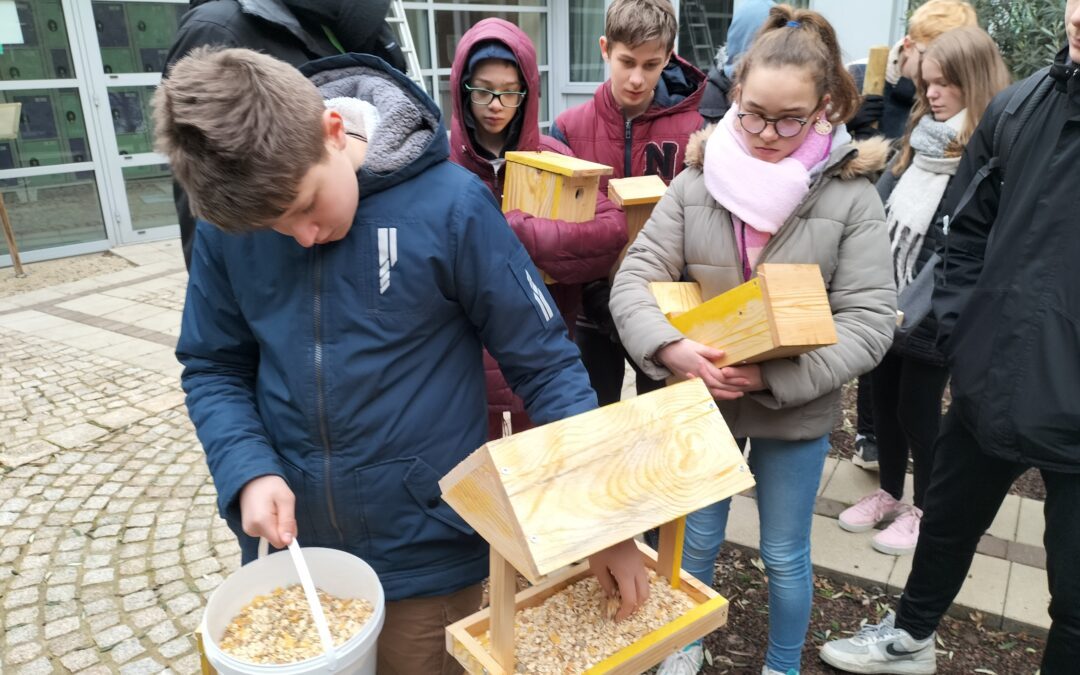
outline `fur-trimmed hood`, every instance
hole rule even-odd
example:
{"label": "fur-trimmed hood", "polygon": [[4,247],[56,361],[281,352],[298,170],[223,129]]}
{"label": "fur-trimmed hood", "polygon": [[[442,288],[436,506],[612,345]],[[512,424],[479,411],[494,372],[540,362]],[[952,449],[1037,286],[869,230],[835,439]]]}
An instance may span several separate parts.
{"label": "fur-trimmed hood", "polygon": [[[887,162],[890,146],[886,139],[876,137],[860,141],[855,141],[834,149],[830,157],[827,171],[834,172],[842,179],[847,180],[864,176],[873,182],[885,167]],[[703,167],[705,143],[714,131],[717,125],[713,123],[690,136],[686,153],[686,166],[699,169]]]}

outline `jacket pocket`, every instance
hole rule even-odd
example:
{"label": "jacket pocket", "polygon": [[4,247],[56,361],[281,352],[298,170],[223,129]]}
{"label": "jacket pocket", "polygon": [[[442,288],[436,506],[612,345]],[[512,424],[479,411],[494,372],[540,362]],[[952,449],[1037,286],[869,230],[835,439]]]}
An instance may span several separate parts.
{"label": "jacket pocket", "polygon": [[1072,466],[1080,465],[1080,388],[1080,321],[1050,307],[1042,316],[1038,326],[1027,326],[1032,333],[1032,344],[1027,347],[1028,358],[1019,364],[1020,383],[1014,395],[1011,414],[1003,416],[1013,421],[1020,445],[1025,455],[1034,460]]}
{"label": "jacket pocket", "polygon": [[[320,516],[326,512],[320,497],[325,487],[315,484],[315,480],[303,470],[279,455],[279,459],[285,472],[285,479],[295,498],[295,516],[297,523],[297,539],[306,546],[326,543],[336,539],[333,533],[326,529],[317,527],[316,523],[324,523],[328,519]],[[315,517],[317,511],[320,517]]]}
{"label": "jacket pocket", "polygon": [[[459,544],[465,537],[475,535],[475,531],[442,500],[438,484],[441,475],[420,458],[411,457],[384,462],[357,470],[355,474],[358,500],[362,505],[364,523],[373,548],[396,560],[411,560],[414,566],[433,562],[445,553],[440,546]],[[392,554],[395,550],[409,551],[396,555]]]}

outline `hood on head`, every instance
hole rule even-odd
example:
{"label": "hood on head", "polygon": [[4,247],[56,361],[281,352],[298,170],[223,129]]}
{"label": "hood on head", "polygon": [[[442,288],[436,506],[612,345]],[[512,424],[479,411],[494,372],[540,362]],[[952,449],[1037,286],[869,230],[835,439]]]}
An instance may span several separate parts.
{"label": "hood on head", "polygon": [[304,65],[301,70],[318,88],[324,99],[353,98],[369,103],[377,109],[379,122],[368,147],[364,163],[359,172],[362,190],[371,193],[390,187],[417,174],[448,156],[446,135],[437,106],[410,79],[375,56],[360,54],[344,54],[317,60]]}
{"label": "hood on head", "polygon": [[734,13],[728,32],[727,41],[724,48],[725,62],[723,67],[725,73],[729,78],[733,78],[739,59],[748,50],[775,3],[773,0],[745,0]]}
{"label": "hood on head", "polygon": [[473,131],[475,125],[464,89],[464,85],[476,64],[485,58],[502,58],[516,64],[527,92],[524,102],[511,123],[507,150],[540,150],[539,119],[540,79],[535,48],[528,36],[518,27],[502,19],[488,18],[477,23],[464,34],[456,49],[450,77],[451,99],[451,136],[454,141],[453,154],[457,162],[462,154],[471,156],[474,162],[486,162],[489,157],[476,143]]}

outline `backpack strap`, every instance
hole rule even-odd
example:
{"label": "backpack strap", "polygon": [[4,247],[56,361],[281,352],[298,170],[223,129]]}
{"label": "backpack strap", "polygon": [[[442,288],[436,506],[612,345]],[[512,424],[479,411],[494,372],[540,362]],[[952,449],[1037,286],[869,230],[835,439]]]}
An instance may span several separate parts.
{"label": "backpack strap", "polygon": [[[964,209],[984,180],[997,170],[1004,181],[1003,173],[1013,146],[1020,132],[1028,122],[1035,109],[1053,86],[1053,80],[1048,77],[1051,67],[1046,67],[1019,83],[1011,95],[1004,109],[995,123],[992,145],[992,155],[969,182],[952,212],[953,218]],[[944,223],[945,233],[948,234],[948,223],[952,218],[947,216]]]}
{"label": "backpack strap", "polygon": [[1050,67],[1045,67],[1022,82],[1012,96],[995,128],[994,147],[994,155],[1000,158],[999,166],[1007,166],[1009,157],[1019,133],[1028,123],[1032,114],[1053,86],[1053,80],[1049,77]]}

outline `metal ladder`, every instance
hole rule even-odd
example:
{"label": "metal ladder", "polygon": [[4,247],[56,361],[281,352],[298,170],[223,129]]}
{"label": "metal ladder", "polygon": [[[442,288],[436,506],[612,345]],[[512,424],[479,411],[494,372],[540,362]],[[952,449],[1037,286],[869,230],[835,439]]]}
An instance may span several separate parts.
{"label": "metal ladder", "polygon": [[683,0],[680,4],[680,22],[687,26],[690,38],[691,61],[700,68],[707,70],[714,62],[716,55],[716,51],[708,24],[705,8],[701,0]]}
{"label": "metal ladder", "polygon": [[386,20],[396,31],[402,52],[406,59],[408,75],[421,89],[427,93],[424,79],[421,75],[421,68],[412,38],[411,33],[403,6],[402,0],[392,0]]}

